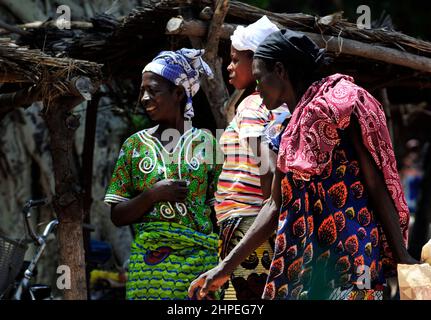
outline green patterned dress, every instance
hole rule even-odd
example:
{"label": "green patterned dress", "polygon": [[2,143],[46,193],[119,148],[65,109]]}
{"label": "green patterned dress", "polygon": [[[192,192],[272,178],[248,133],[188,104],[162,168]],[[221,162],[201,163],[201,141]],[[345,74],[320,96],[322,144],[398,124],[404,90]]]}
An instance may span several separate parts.
{"label": "green patterned dress", "polygon": [[186,299],[189,284],[202,273],[217,265],[217,248],[218,236],[214,233],[210,215],[216,185],[221,170],[222,160],[218,162],[220,155],[216,141],[211,134],[203,130],[192,128],[182,135],[172,152],[167,152],[159,140],[153,136],[157,127],[136,132],[123,143],[105,199],[106,203],[111,204],[129,200],[151,187],[157,182],[164,179],[181,179],[189,182],[189,193],[184,203],[159,202],[154,207],[152,211],[145,214],[141,223],[134,225],[136,235],[131,247],[131,253],[127,286],[127,299]]}

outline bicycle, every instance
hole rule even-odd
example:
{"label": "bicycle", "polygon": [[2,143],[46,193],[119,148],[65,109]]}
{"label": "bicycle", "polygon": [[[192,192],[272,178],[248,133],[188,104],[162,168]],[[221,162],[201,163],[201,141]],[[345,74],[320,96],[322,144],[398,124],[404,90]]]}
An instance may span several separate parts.
{"label": "bicycle", "polygon": [[[36,234],[30,221],[32,208],[38,207],[48,204],[45,198],[40,200],[31,200],[27,201],[22,210],[24,216],[24,220],[26,235],[23,240],[13,240],[0,234],[0,299],[25,300],[42,300],[51,297],[51,288],[46,285],[35,284],[31,285],[30,281],[35,274],[36,266],[46,247],[48,235],[55,232],[59,220],[55,219],[49,222],[40,236]],[[31,260],[25,264],[24,257],[30,243],[33,243],[37,249]],[[29,234],[30,239],[26,238]]]}

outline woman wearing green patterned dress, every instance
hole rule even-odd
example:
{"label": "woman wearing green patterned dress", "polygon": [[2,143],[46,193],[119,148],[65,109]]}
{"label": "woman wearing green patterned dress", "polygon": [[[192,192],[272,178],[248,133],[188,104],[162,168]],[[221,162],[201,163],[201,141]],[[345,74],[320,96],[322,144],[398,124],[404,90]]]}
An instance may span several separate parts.
{"label": "woman wearing green patterned dress", "polygon": [[143,130],[132,135],[123,143],[104,201],[111,205],[111,219],[116,226],[133,225],[137,235],[132,243],[127,286],[127,299],[139,300],[178,299],[186,299],[189,283],[199,275],[217,264],[217,244],[218,236],[214,233],[210,215],[214,192],[221,166],[215,159],[218,154],[216,141],[210,133],[187,125],[193,116],[192,97],[198,90],[200,73],[213,74],[202,58],[203,50],[183,49],[174,52],[168,51],[162,52],[143,69],[140,100],[150,118],[159,125],[155,127]]}

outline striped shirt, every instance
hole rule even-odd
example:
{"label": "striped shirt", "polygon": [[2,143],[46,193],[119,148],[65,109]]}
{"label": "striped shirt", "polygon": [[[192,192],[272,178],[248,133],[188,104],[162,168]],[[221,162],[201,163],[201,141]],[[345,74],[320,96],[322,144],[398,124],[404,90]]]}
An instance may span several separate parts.
{"label": "striped shirt", "polygon": [[254,93],[243,100],[238,107],[236,115],[222,135],[219,143],[225,157],[222,172],[219,178],[217,189],[215,196],[216,201],[215,208],[218,224],[230,217],[239,216],[254,216],[258,214],[262,205],[263,197],[261,188],[259,168],[259,163],[247,141],[247,138],[255,137],[259,137],[263,134],[266,124],[282,112],[288,110],[284,105],[270,112],[262,103],[262,100],[258,93]]}

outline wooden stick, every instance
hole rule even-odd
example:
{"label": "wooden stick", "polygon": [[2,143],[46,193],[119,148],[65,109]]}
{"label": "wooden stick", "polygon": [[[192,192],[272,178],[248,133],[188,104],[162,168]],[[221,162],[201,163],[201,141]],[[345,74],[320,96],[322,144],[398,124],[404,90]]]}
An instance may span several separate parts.
{"label": "wooden stick", "polygon": [[[57,28],[56,21],[54,20],[53,20],[45,22],[46,21],[36,21],[28,23],[18,25],[13,28],[16,28],[20,30],[27,35],[29,34],[28,32],[23,29],[28,29],[51,28]],[[71,21],[71,29],[89,29],[93,27],[93,23],[92,22],[82,21]],[[11,29],[1,25],[1,22],[0,25],[0,35],[3,35],[15,32],[15,33],[19,33],[18,32],[11,30]]]}
{"label": "wooden stick", "polygon": [[304,32],[304,34],[311,38],[314,41],[321,47],[325,48],[329,51],[338,54],[343,54],[352,55],[374,60],[381,61],[386,63],[398,65],[425,72],[431,73],[431,59],[429,58],[398,50],[391,48],[365,43],[340,37],[326,36],[313,33]]}
{"label": "wooden stick", "polygon": [[[178,17],[174,17],[169,20],[166,27],[166,34],[171,35],[185,35],[195,37],[203,37],[206,35],[208,28],[208,23],[200,20],[185,20],[180,16]],[[220,29],[220,39],[229,39],[230,35],[232,35],[237,26],[238,25],[232,24],[228,24],[224,23]]]}
{"label": "wooden stick", "polygon": [[217,0],[213,17],[209,25],[209,27],[206,45],[206,50],[205,54],[208,59],[214,59],[217,57],[218,51],[219,42],[221,34],[221,28],[223,24],[224,20],[229,8],[229,0]]}
{"label": "wooden stick", "polygon": [[5,93],[0,95],[0,104],[1,108],[0,109],[3,114],[5,110],[9,111],[16,107],[26,107],[30,106],[34,102],[40,100],[40,91],[36,89],[33,85],[32,87],[25,88],[11,93]]}
{"label": "wooden stick", "polygon": [[6,29],[8,31],[12,33],[15,33],[20,35],[25,36],[29,35],[29,32],[25,31],[18,27],[10,25],[2,21],[0,21],[0,28]]}
{"label": "wooden stick", "polygon": [[[212,79],[203,78],[201,84],[209,103],[218,128],[224,128],[227,124],[226,119],[225,102],[229,100],[229,94],[223,79],[222,66],[222,61],[218,54],[219,41],[221,36],[221,28],[222,26],[229,7],[229,0],[217,0],[213,16],[208,26],[204,31],[203,36],[206,36],[208,30],[207,40],[204,47],[205,49],[205,53],[204,58],[212,70],[214,75]],[[167,25],[166,30],[177,30],[181,29],[183,18],[179,17],[178,20],[170,20]],[[193,46],[198,48],[202,48],[202,40],[192,34],[188,34]],[[188,31],[192,30],[201,29],[201,26],[188,25]],[[191,20],[196,21],[199,25],[199,20]]]}
{"label": "wooden stick", "polygon": [[[351,55],[406,67],[423,72],[431,73],[431,58],[421,56],[391,48],[361,42],[341,37],[327,36],[315,33],[303,32],[321,47],[340,55]],[[207,29],[207,25],[204,21],[196,22],[194,19],[193,22],[184,20],[181,22],[176,20],[177,30],[171,27],[168,34],[174,34],[187,35],[187,32],[191,32],[195,36],[201,37],[205,35]],[[223,39],[227,39],[235,27],[226,23],[220,28],[225,31],[221,33]]]}

